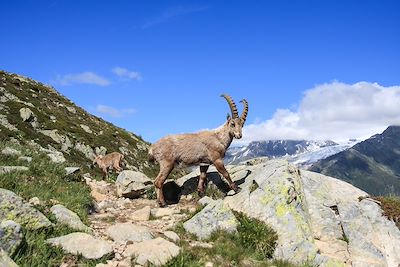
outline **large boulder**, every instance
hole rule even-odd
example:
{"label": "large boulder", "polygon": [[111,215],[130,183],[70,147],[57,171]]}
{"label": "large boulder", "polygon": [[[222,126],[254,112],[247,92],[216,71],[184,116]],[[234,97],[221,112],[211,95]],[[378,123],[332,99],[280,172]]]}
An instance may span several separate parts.
{"label": "large boulder", "polygon": [[213,232],[220,230],[232,233],[236,231],[238,222],[230,208],[221,200],[217,200],[210,203],[205,208],[183,224],[184,229],[188,232],[197,236],[201,240],[210,238]]}
{"label": "large boulder", "polygon": [[89,232],[92,230],[84,224],[83,223],[77,214],[72,211],[68,209],[64,206],[60,204],[56,205],[52,206],[50,210],[55,217],[58,223],[69,226],[71,228],[78,231],[84,231]]}
{"label": "large boulder", "polygon": [[99,239],[97,239],[90,235],[85,233],[76,232],[63,236],[48,239],[46,242],[55,246],[59,246],[65,251],[72,254],[77,255],[81,254],[84,258],[89,259],[97,259],[101,258],[106,255],[111,255],[113,252],[112,246],[109,242]]}
{"label": "large boulder", "polygon": [[18,223],[22,226],[28,229],[38,229],[51,227],[52,223],[39,211],[35,209],[32,205],[26,202],[20,197],[14,193],[8,190],[0,188],[0,219],[7,219],[12,220]]}
{"label": "large boulder", "polygon": [[4,220],[6,221],[1,221],[0,226],[0,249],[4,250],[8,255],[14,255],[14,254],[22,243],[23,237],[21,226],[17,223],[13,221],[9,220]]}
{"label": "large boulder", "polygon": [[139,197],[145,193],[153,184],[151,180],[144,174],[140,172],[129,170],[124,170],[119,174],[115,183],[117,190],[117,195],[120,197],[135,198]]}
{"label": "large boulder", "polygon": [[155,266],[162,266],[168,262],[171,259],[177,256],[180,252],[180,248],[175,244],[160,237],[154,239],[132,244],[127,246],[126,250],[124,251],[123,256],[128,257],[133,257],[136,264],[143,266],[147,266],[151,264]]}

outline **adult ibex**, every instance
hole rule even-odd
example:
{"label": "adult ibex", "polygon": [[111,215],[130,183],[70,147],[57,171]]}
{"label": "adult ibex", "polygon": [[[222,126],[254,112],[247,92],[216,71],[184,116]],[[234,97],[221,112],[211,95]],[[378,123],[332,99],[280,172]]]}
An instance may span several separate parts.
{"label": "adult ibex", "polygon": [[197,191],[203,195],[205,190],[204,186],[207,178],[206,173],[210,165],[213,164],[219,172],[229,182],[229,187],[237,192],[238,188],[236,184],[232,182],[231,178],[224,165],[223,159],[226,151],[234,138],[239,139],[242,137],[242,128],[246,120],[248,112],[248,102],[244,99],[240,101],[244,106],[243,112],[239,118],[236,105],[230,96],[224,94],[220,95],[226,99],[231,110],[231,116],[228,114],[226,122],[220,127],[213,130],[195,133],[172,135],[167,136],[161,139],[152,145],[149,150],[149,159],[152,161],[157,161],[160,166],[160,171],[154,183],[157,190],[158,203],[163,208],[166,204],[163,193],[163,185],[168,176],[173,169],[175,165],[181,163],[188,166],[195,165],[200,165],[200,176]]}

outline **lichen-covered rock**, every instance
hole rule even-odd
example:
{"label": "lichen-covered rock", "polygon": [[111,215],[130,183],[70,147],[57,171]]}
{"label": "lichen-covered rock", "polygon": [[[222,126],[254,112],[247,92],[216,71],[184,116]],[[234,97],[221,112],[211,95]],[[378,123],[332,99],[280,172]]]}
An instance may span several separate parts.
{"label": "lichen-covered rock", "polygon": [[147,189],[148,189],[152,186],[153,182],[143,173],[130,170],[124,170],[119,174],[115,183],[117,190],[117,195],[120,197],[135,198],[139,197],[145,193]]}
{"label": "lichen-covered rock", "polygon": [[90,235],[85,233],[76,232],[63,236],[48,239],[46,242],[55,246],[59,246],[65,251],[72,254],[77,255],[81,254],[84,258],[91,259],[98,259],[106,255],[111,255],[113,252],[112,246],[109,242],[99,239],[97,239]]}
{"label": "lichen-covered rock", "polygon": [[135,263],[143,266],[147,266],[150,264],[157,266],[161,266],[167,263],[171,259],[177,256],[180,252],[180,248],[175,244],[160,237],[131,245],[128,245],[122,256],[129,257],[134,257]]}
{"label": "lichen-covered rock", "polygon": [[146,227],[137,225],[130,223],[118,223],[111,226],[107,229],[107,233],[109,237],[113,239],[115,241],[120,243],[124,243],[127,241],[137,242],[141,242],[147,240],[153,239],[153,236],[150,230]]}
{"label": "lichen-covered rock", "polygon": [[91,229],[85,225],[83,223],[77,214],[72,211],[68,209],[64,206],[60,204],[59,204],[52,206],[50,210],[55,217],[58,223],[69,226],[71,228],[75,230],[82,231],[87,231],[85,232],[91,231]]}
{"label": "lichen-covered rock", "polygon": [[224,204],[222,200],[218,200],[209,204],[205,208],[183,224],[184,229],[188,232],[197,236],[201,240],[211,237],[211,234],[219,230],[230,232],[236,232],[238,222],[228,205]]}
{"label": "lichen-covered rock", "polygon": [[0,250],[3,250],[9,255],[13,256],[21,244],[23,237],[21,226],[17,223],[11,220],[4,220],[6,221],[1,221],[0,226]]}
{"label": "lichen-covered rock", "polygon": [[34,208],[31,204],[27,203],[20,197],[14,193],[8,190],[0,188],[0,218],[8,220],[12,220],[18,223],[22,226],[28,229],[34,229],[47,228],[52,226],[52,223],[39,211]]}
{"label": "lichen-covered rock", "polygon": [[4,252],[1,248],[0,251],[0,266],[3,267],[18,267],[18,265],[8,256],[6,252]]}

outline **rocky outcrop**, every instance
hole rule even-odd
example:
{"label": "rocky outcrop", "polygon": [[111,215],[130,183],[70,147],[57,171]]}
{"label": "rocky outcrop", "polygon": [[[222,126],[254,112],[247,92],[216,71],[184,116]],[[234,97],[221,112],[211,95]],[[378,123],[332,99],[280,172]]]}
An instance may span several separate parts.
{"label": "rocky outcrop", "polygon": [[106,255],[111,255],[113,252],[112,246],[109,242],[99,239],[97,239],[90,235],[85,233],[76,232],[67,235],[49,239],[46,242],[55,246],[59,246],[65,251],[72,254],[77,255],[81,254],[84,257],[88,259],[98,259]]}
{"label": "rocky outcrop", "polygon": [[129,170],[124,170],[119,174],[115,183],[117,190],[117,195],[120,197],[135,198],[139,197],[145,193],[147,189],[148,189],[154,184],[147,176],[140,172]]}
{"label": "rocky outcrop", "polygon": [[20,197],[14,193],[8,190],[0,188],[0,218],[4,218],[15,221],[25,228],[34,230],[44,228],[52,227],[52,223],[39,211],[34,208],[31,204],[27,203]]}
{"label": "rocky outcrop", "polygon": [[[400,264],[400,231],[393,222],[384,217],[378,202],[368,198],[359,198],[367,196],[365,192],[343,181],[316,173],[300,170],[283,160],[272,160],[262,161],[253,165],[240,165],[227,168],[229,172],[241,189],[239,193],[217,201],[207,199],[199,201],[207,205],[198,215],[206,212],[210,213],[214,203],[221,203],[231,209],[262,221],[271,226],[278,234],[277,246],[273,257],[297,263],[311,262],[317,266],[396,266]],[[219,215],[215,214],[208,217],[204,216],[188,226],[189,221],[184,224],[187,231],[197,233],[196,227],[206,229],[219,223],[212,219]],[[183,191],[187,191],[187,186],[196,185],[198,176],[197,170],[177,182],[183,185]],[[214,168],[210,168],[209,175],[211,182],[216,181]]]}
{"label": "rocky outcrop", "polygon": [[63,224],[61,225],[66,225],[75,230],[80,231],[90,232],[91,230],[90,228],[83,224],[83,223],[77,214],[63,206],[63,205],[58,204],[53,206],[52,206],[50,210],[55,217],[58,223]]}

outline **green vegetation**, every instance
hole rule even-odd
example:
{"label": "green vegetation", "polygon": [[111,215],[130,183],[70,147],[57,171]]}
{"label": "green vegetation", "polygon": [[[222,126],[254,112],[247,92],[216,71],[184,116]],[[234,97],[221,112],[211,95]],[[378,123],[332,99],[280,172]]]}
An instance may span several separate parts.
{"label": "green vegetation", "polygon": [[400,197],[396,196],[380,196],[376,197],[371,197],[374,199],[380,202],[383,210],[384,216],[385,216],[389,219],[394,221],[395,222],[397,227],[400,229]]}

